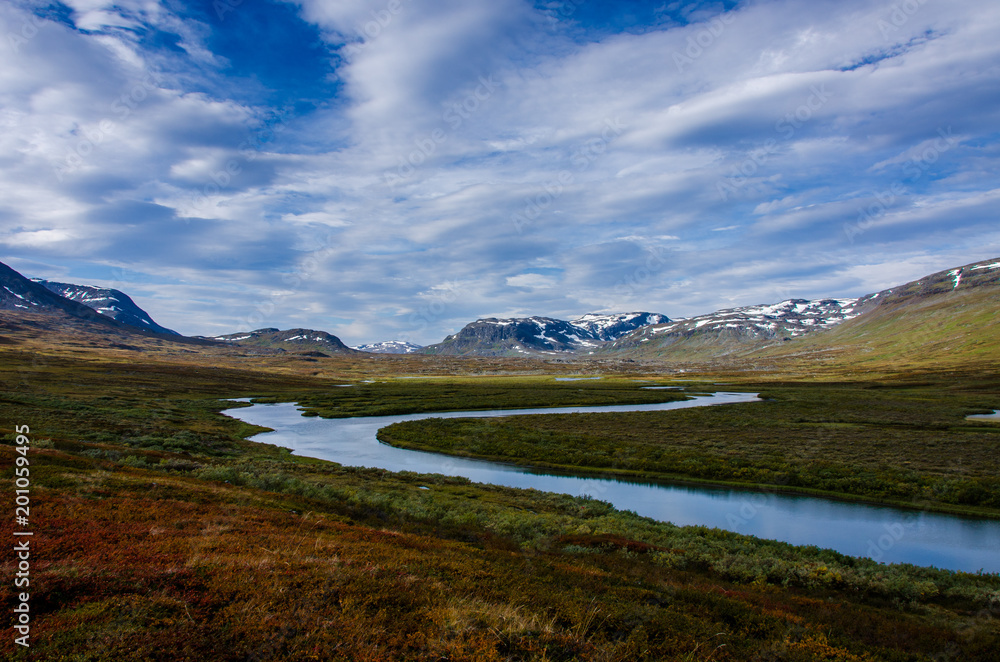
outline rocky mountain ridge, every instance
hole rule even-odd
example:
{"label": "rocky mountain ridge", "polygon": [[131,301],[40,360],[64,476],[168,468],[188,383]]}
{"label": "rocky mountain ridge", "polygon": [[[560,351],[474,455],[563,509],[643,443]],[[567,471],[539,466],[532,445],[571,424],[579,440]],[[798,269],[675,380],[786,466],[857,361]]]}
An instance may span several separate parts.
{"label": "rocky mountain ridge", "polygon": [[543,353],[582,353],[593,352],[609,341],[645,325],[670,320],[666,316],[647,312],[614,314],[588,314],[572,321],[536,316],[524,318],[484,318],[468,324],[457,333],[447,337],[444,341],[424,348],[421,353],[446,355],[504,356],[527,355]]}

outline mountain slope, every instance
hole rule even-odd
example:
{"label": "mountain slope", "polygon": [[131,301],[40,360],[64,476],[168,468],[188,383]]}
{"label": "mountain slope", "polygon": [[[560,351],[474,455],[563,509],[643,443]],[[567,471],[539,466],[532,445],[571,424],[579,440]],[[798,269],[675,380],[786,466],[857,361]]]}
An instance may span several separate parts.
{"label": "mountain slope", "polygon": [[858,305],[866,310],[863,314],[829,331],[761,352],[763,357],[829,362],[834,361],[865,369],[880,364],[898,367],[975,363],[981,365],[1000,362],[1000,259],[991,259],[935,273],[921,279],[862,298]]}
{"label": "mountain slope", "polygon": [[86,305],[101,314],[127,325],[146,330],[168,334],[181,335],[158,324],[127,295],[117,289],[102,288],[55,282],[41,279],[30,279],[64,298]]}
{"label": "mountain slope", "polygon": [[109,317],[105,317],[86,305],[65,298],[38,283],[31,281],[5,264],[0,263],[0,310],[21,311],[45,314],[88,321],[109,328],[121,328],[122,326]]}
{"label": "mountain slope", "polygon": [[429,354],[479,356],[511,356],[542,353],[590,352],[595,350],[606,343],[645,324],[669,319],[662,315],[642,312],[617,314],[588,314],[571,322],[547,317],[512,318],[508,319],[490,318],[481,319],[467,325],[457,333],[450,336],[440,343],[426,347],[421,352]]}
{"label": "mountain slope", "polygon": [[723,310],[669,323],[643,327],[605,346],[600,353],[610,353],[642,358],[667,356],[675,360],[700,360],[744,352],[778,341],[795,338],[818,330],[830,328],[860,314],[864,308],[857,299],[824,299],[818,300],[790,299],[776,304],[749,306]]}
{"label": "mountain slope", "polygon": [[298,328],[283,331],[275,328],[266,328],[244,333],[238,333],[212,337],[206,339],[233,345],[253,347],[259,347],[282,351],[335,353],[340,354],[358,354],[358,351],[346,346],[339,338],[324,331]]}
{"label": "mountain slope", "polygon": [[837,360],[865,363],[953,363],[967,360],[1000,359],[1000,324],[996,318],[1000,305],[1000,259],[993,259],[938,272],[903,285],[855,299],[791,300],[768,306],[754,306],[725,310],[667,324],[643,328],[605,346],[598,354],[669,362],[674,364],[723,362],[740,364],[753,359],[799,359],[826,363]]}

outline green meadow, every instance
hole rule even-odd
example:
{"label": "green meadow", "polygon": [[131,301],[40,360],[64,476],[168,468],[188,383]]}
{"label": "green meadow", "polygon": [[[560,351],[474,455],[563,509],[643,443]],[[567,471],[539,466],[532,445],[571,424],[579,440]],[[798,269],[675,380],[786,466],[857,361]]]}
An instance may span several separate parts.
{"label": "green meadow", "polygon": [[713,387],[758,391],[763,402],[657,412],[569,414],[491,419],[432,419],[398,423],[379,431],[380,440],[401,447],[496,460],[557,470],[660,481],[693,481],[823,495],[956,513],[1000,517],[1000,425],[994,422],[965,420],[968,414],[990,413],[997,404],[997,380],[971,377],[945,377],[915,382],[743,384]]}

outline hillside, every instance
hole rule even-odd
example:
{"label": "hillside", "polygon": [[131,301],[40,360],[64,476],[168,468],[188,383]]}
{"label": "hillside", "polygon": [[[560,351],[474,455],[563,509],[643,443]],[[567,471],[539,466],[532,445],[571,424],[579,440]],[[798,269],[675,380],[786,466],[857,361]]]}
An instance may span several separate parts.
{"label": "hillside", "polygon": [[749,306],[723,310],[686,319],[641,328],[605,346],[598,354],[624,356],[632,358],[668,358],[674,361],[699,361],[740,354],[778,342],[785,342],[816,331],[831,328],[861,314],[865,306],[859,299],[844,299],[815,300],[791,299],[776,304]]}
{"label": "hillside", "polygon": [[995,362],[1000,360],[1000,260],[992,259],[936,273],[921,279],[862,298],[858,304],[867,311],[856,318],[828,331],[780,347],[771,347],[760,354],[765,357],[842,363],[864,368],[878,364],[891,365],[896,368]]}
{"label": "hillside", "polygon": [[38,283],[32,281],[0,262],[0,310],[9,311],[16,314],[24,313],[45,315],[65,321],[78,323],[82,321],[91,323],[105,330],[123,331],[127,328],[110,317],[102,315],[87,305],[66,298]]}
{"label": "hillside", "polygon": [[807,362],[881,364],[897,366],[958,362],[1000,358],[997,312],[1000,304],[1000,259],[991,259],[939,272],[893,288],[854,299],[790,300],[773,305],[741,307],[640,329],[602,348],[596,355],[682,364],[713,364],[734,367],[762,359],[799,360]]}

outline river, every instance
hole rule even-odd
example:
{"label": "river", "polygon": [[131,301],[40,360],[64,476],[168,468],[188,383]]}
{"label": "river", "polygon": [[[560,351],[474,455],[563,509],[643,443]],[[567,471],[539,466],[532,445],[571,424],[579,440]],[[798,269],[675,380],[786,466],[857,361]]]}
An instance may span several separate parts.
{"label": "river", "polygon": [[251,439],[292,449],[296,454],[334,461],[343,465],[462,476],[476,482],[593,497],[613,504],[616,508],[680,525],[703,525],[801,545],[814,545],[885,562],[900,562],[973,572],[1000,572],[1000,521],[962,517],[826,499],[747,490],[650,483],[561,475],[500,463],[451,457],[439,454],[395,448],[377,441],[376,432],[392,423],[430,418],[489,417],[533,414],[652,411],[756,401],[754,393],[719,393],[686,401],[655,404],[430,413],[390,416],[329,419],[303,416],[294,403],[262,404],[222,412],[234,418],[275,430]]}

